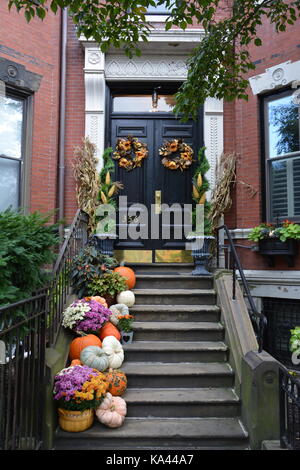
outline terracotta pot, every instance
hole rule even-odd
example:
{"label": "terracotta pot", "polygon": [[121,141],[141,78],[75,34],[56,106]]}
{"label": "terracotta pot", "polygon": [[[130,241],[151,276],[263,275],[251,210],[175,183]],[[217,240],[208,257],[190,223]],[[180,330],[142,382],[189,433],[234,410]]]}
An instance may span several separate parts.
{"label": "terracotta pot", "polygon": [[85,430],[91,427],[93,423],[94,419],[94,409],[89,409],[81,411],[77,411],[67,410],[60,408],[58,409],[59,417],[59,426],[64,430],[70,432],[80,432]]}

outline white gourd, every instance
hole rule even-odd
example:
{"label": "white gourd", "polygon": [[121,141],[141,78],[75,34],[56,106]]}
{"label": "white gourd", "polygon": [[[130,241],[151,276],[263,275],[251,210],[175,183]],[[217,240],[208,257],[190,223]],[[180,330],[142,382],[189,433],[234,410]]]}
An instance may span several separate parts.
{"label": "white gourd", "polygon": [[120,397],[114,397],[108,392],[105,397],[100,406],[96,410],[96,415],[99,421],[103,424],[109,427],[114,428],[120,427],[123,423],[125,419],[127,412],[127,406],[125,400]]}
{"label": "white gourd", "polygon": [[117,302],[123,304],[128,305],[126,306],[131,307],[134,305],[135,301],[135,296],[133,292],[129,290],[127,290],[119,293],[117,297]]}
{"label": "white gourd", "polygon": [[109,308],[112,313],[109,319],[110,322],[117,326],[119,322],[118,316],[121,315],[128,315],[129,313],[129,309],[127,305],[123,304],[114,304]]}
{"label": "white gourd", "polygon": [[101,348],[97,346],[88,346],[81,351],[80,355],[80,359],[83,364],[96,369],[102,372],[106,370],[109,366],[109,358],[105,351]]}
{"label": "white gourd", "polygon": [[123,348],[120,342],[113,336],[109,336],[105,337],[102,343],[102,350],[108,355],[109,367],[113,369],[118,369],[122,364],[124,360],[124,353]]}

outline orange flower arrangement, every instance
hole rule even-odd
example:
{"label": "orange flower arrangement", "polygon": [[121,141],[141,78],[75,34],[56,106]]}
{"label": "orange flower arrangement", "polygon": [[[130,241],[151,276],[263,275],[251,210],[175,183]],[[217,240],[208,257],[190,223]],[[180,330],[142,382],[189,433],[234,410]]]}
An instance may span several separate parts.
{"label": "orange flower arrangement", "polygon": [[141,167],[143,160],[148,157],[148,152],[147,145],[141,142],[136,138],[129,135],[126,139],[118,139],[116,147],[116,151],[113,153],[112,158],[118,161],[119,166],[129,171],[137,167]]}
{"label": "orange flower arrangement", "polygon": [[193,159],[193,149],[188,145],[181,139],[175,139],[171,141],[165,141],[163,145],[159,150],[159,155],[163,157],[162,162],[165,168],[172,170],[180,169],[180,171],[186,170],[192,165]]}
{"label": "orange flower arrangement", "polygon": [[132,330],[132,324],[134,317],[133,315],[127,314],[125,315],[118,315],[119,322],[118,323],[118,328],[120,331],[124,331],[127,332]]}

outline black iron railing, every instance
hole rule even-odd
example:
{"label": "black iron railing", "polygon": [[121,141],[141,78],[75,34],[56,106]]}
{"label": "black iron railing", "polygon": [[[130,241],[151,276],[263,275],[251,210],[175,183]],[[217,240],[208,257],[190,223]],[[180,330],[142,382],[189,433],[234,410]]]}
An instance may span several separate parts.
{"label": "black iron railing", "polygon": [[46,348],[54,344],[60,327],[62,314],[68,297],[71,291],[70,267],[73,259],[87,243],[87,216],[83,213],[78,211],[63,243],[53,270],[52,281],[49,286],[36,292],[32,297],[0,308],[0,449],[10,450],[21,449],[37,449],[42,447],[45,397],[45,358]]}
{"label": "black iron railing", "polygon": [[279,385],[280,407],[280,444],[281,448],[285,448],[291,450],[300,450],[300,378],[294,375],[282,365],[280,365],[279,372]]}
{"label": "black iron railing", "polygon": [[247,281],[239,258],[237,253],[236,248],[228,228],[225,224],[217,228],[217,266],[219,269],[220,242],[219,244],[219,231],[224,230],[226,234],[227,238],[228,245],[223,246],[223,248],[228,248],[230,255],[230,266],[228,266],[232,271],[233,282],[232,283],[232,299],[236,301],[236,286],[237,278],[236,271],[238,270],[242,284],[245,295],[248,301],[249,307],[248,306],[249,315],[257,338],[258,344],[258,352],[261,352],[263,348],[264,331],[267,324],[267,318],[261,313],[257,309],[250,291],[250,289]]}
{"label": "black iron railing", "polygon": [[0,449],[10,450],[21,449],[37,449],[41,447],[42,439],[43,422],[45,371],[46,328],[47,316],[47,297],[44,293],[22,301],[0,308],[1,329],[0,334]]}
{"label": "black iron railing", "polygon": [[64,242],[61,248],[53,270],[53,279],[49,288],[48,296],[49,300],[48,331],[48,340],[50,345],[54,344],[58,333],[62,318],[62,313],[65,307],[67,299],[71,290],[71,280],[69,274],[73,258],[78,255],[80,251],[87,243],[88,238],[87,229],[88,218],[86,214],[78,210]]}

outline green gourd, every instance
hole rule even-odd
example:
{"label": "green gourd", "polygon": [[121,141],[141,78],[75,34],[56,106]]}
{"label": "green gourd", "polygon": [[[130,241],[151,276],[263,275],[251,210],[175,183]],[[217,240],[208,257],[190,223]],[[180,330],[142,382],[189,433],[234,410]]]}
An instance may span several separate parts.
{"label": "green gourd", "polygon": [[83,364],[100,371],[104,371],[108,368],[109,364],[109,358],[107,354],[103,351],[103,349],[97,346],[88,346],[81,351],[80,355],[80,359]]}

